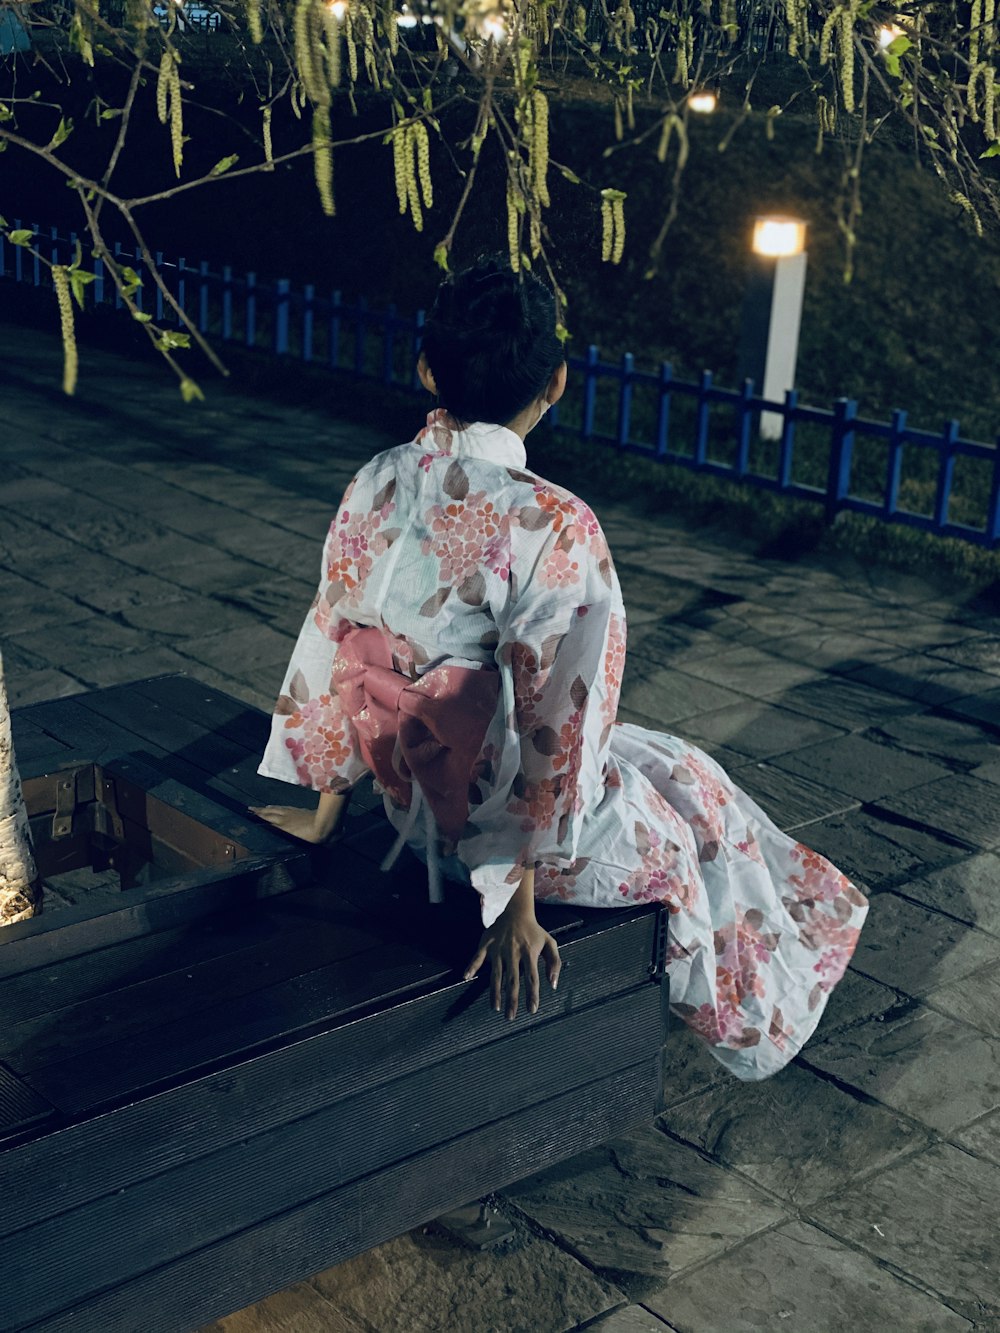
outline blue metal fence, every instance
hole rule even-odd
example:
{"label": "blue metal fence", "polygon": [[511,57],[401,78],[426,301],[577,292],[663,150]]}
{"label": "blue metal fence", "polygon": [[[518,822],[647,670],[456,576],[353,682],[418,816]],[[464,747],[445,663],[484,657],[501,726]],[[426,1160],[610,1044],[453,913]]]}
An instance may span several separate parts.
{"label": "blue metal fence", "polygon": [[[1000,546],[1000,446],[964,439],[954,419],[936,433],[910,427],[905,411],[895,411],[888,423],[860,417],[854,399],[838,399],[830,410],[801,404],[794,390],[780,403],[762,399],[749,380],[737,391],[717,386],[706,371],[695,382],[676,378],[669,363],[652,370],[639,369],[630,353],[615,364],[603,361],[593,345],[583,357],[569,357],[573,389],[548,417],[555,429],[623,451],[822,504],[829,521],[845,509],[989,547]],[[313,283],[297,287],[285,279],[261,282],[253,272],[240,275],[156,253],[153,258],[173,298],[204,335],[410,390],[419,389],[415,366],[425,316],[400,314],[394,306],[373,310],[362,298],[346,303],[339,291],[319,292]],[[48,269],[31,251],[0,239],[0,277],[38,287],[49,285]],[[56,263],[71,263],[78,237],[34,226],[35,248]],[[162,326],[181,324],[148,273],[135,301]],[[85,290],[88,305],[121,307],[121,298],[100,260],[94,260],[95,281]],[[760,416],[764,410],[780,418],[780,438],[770,443],[760,438]],[[142,262],[117,244],[115,258],[144,275]]]}

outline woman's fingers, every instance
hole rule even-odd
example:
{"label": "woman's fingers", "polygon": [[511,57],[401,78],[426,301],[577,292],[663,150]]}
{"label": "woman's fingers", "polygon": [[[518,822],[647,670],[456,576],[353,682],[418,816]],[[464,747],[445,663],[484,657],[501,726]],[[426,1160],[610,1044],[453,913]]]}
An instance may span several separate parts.
{"label": "woman's fingers", "polygon": [[513,1021],[517,1016],[520,988],[520,969],[517,959],[513,959],[509,965],[509,972],[507,984],[507,1019]]}
{"label": "woman's fingers", "polygon": [[539,1005],[539,989],[538,957],[533,953],[528,955],[525,961],[527,989],[528,1012],[532,1014],[537,1012]]}
{"label": "woman's fingers", "polygon": [[464,976],[464,981],[472,981],[480,968],[486,960],[488,949],[488,945],[483,945],[478,951],[465,969]]}
{"label": "woman's fingers", "polygon": [[503,960],[498,954],[492,954],[491,959],[491,1002],[494,1010],[500,1013],[502,1006]]}
{"label": "woman's fingers", "polygon": [[558,945],[552,936],[548,935],[542,950],[546,963],[549,982],[554,991],[557,987],[562,965]]}

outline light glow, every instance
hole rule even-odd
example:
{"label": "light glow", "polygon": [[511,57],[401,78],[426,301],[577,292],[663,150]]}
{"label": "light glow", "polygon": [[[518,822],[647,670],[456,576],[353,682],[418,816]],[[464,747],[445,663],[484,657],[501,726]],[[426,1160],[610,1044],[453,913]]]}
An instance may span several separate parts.
{"label": "light glow", "polygon": [[419,21],[418,17],[412,13],[404,6],[401,13],[397,17],[397,27],[408,29],[414,28],[418,25]]}
{"label": "light glow", "polygon": [[888,49],[897,38],[905,35],[903,29],[896,24],[887,24],[879,27],[878,32],[878,45],[883,50]]}
{"label": "light glow", "polygon": [[805,248],[806,222],[797,219],[785,217],[762,217],[755,220],[752,246],[754,253],[762,256],[777,258],[801,254]]}
{"label": "light glow", "polygon": [[484,18],[480,25],[480,30],[483,36],[498,43],[503,42],[508,36],[507,26],[502,16],[498,14],[493,14]]}
{"label": "light glow", "polygon": [[347,14],[349,6],[346,0],[327,0],[328,7],[334,16],[338,21],[343,21]]}
{"label": "light glow", "polygon": [[702,90],[691,93],[688,98],[688,105],[691,111],[698,114],[711,114],[717,109],[718,101],[718,96],[714,91]]}

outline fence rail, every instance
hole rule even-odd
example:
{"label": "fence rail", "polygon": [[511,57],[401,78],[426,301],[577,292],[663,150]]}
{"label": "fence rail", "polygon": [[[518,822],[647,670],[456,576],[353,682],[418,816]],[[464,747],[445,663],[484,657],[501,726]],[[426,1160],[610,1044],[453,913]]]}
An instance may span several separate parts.
{"label": "fence rail", "polygon": [[[854,399],[838,399],[830,409],[804,405],[793,390],[779,404],[757,395],[750,380],[737,390],[717,386],[708,371],[694,381],[677,378],[667,362],[652,370],[638,368],[631,353],[614,363],[603,361],[594,345],[581,357],[569,357],[573,388],[547,418],[556,430],[630,453],[823,505],[829,522],[844,509],[992,548],[1000,544],[1000,441],[989,444],[962,438],[957,420],[935,433],[909,426],[905,410],[894,411],[888,423],[861,417]],[[374,309],[361,298],[347,303],[339,291],[319,292],[313,283],[297,287],[288,280],[260,281],[253,272],[242,274],[156,253],[153,258],[169,295],[204,335],[410,390],[419,390],[415,367],[424,321],[423,311],[409,317],[394,308]],[[0,278],[37,287],[50,286],[49,269],[31,249],[57,264],[72,263],[78,237],[35,226],[33,249],[12,245],[0,237]],[[180,326],[182,321],[139,258],[116,244],[115,259],[136,269],[144,281],[135,294],[137,305],[161,326]],[[85,299],[89,306],[120,308],[123,302],[103,262],[95,259]],[[759,416],[765,411],[781,418],[780,439],[762,440]]]}

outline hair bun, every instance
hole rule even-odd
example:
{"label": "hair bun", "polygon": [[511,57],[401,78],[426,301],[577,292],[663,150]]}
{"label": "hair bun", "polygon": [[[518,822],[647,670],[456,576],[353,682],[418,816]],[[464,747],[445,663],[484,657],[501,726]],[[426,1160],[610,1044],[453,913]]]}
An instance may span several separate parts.
{"label": "hair bun", "polygon": [[480,290],[469,311],[485,329],[515,336],[525,334],[531,322],[520,287],[512,287],[509,280],[503,285],[494,282],[489,290]]}

